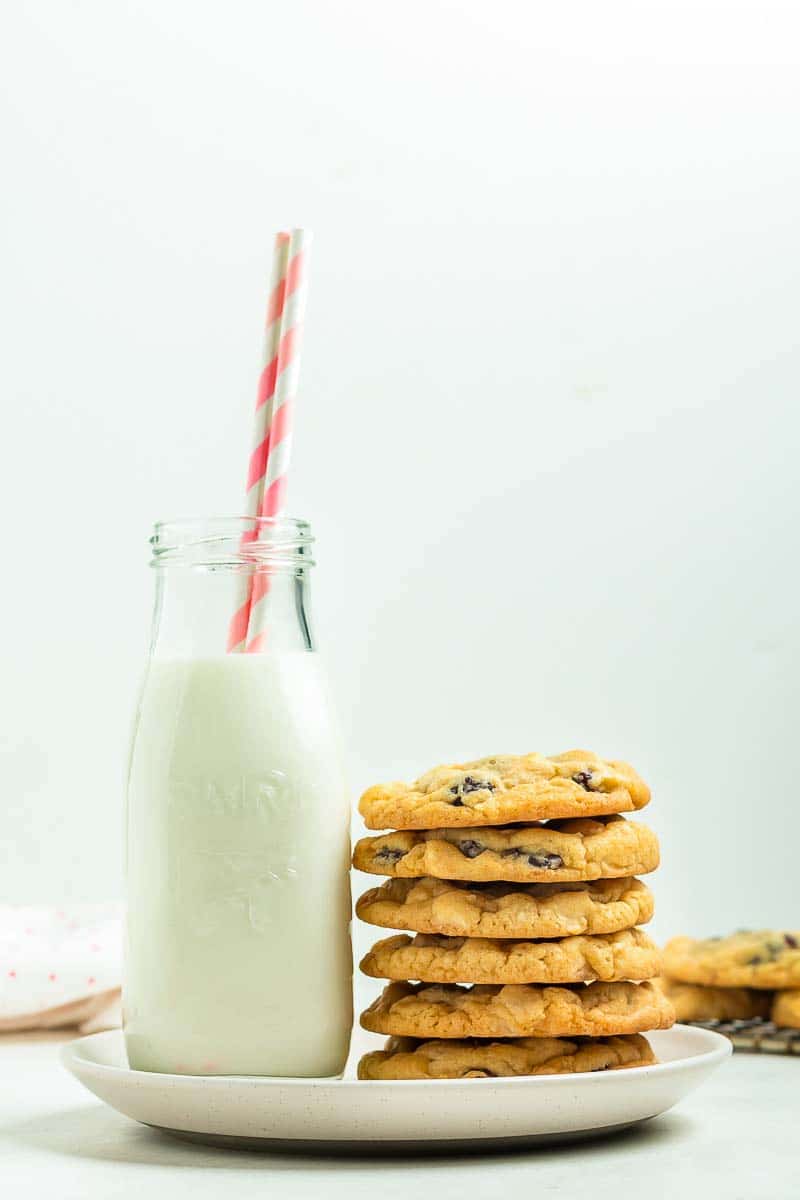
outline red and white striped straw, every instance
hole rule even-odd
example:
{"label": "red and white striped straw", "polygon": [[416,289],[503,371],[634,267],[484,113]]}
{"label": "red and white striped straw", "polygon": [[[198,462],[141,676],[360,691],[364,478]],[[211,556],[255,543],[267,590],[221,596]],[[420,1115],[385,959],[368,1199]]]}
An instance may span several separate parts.
{"label": "red and white striped straw", "polygon": [[[290,239],[281,325],[263,494],[259,515],[267,518],[280,516],[284,510],[292,443],[292,425],[294,402],[298,387],[307,293],[308,267],[311,245],[311,234],[309,230],[293,229]],[[249,607],[246,650],[250,653],[258,653],[265,644],[267,599],[269,588],[269,574],[262,572],[254,575]]]}
{"label": "red and white striped straw", "polygon": [[[256,399],[252,452],[249,459],[244,512],[247,517],[254,518],[260,515],[263,501],[273,404],[277,375],[281,325],[287,287],[287,268],[289,256],[290,236],[288,232],[281,231],[276,235],[272,261],[262,353],[262,363]],[[229,625],[227,652],[241,652],[245,650],[253,576],[240,577],[235,610]],[[242,534],[241,544],[245,545],[257,536],[256,528],[250,528]]]}

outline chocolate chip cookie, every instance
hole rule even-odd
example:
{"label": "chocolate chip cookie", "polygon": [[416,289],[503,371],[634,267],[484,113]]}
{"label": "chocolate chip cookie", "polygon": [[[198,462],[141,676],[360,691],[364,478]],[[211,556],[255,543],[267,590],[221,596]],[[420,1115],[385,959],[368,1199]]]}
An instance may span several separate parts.
{"label": "chocolate chip cookie", "polygon": [[438,766],[411,784],[395,783],[373,786],[362,795],[359,809],[369,829],[420,829],[470,827],[628,812],[642,808],[650,799],[650,790],[632,767],[621,761],[607,761],[587,751],[571,751],[551,757],[535,754],[483,758],[470,763]]}
{"label": "chocolate chip cookie", "polygon": [[457,829],[444,828],[397,832],[360,839],[355,848],[353,863],[357,869],[370,873],[402,877],[432,877],[470,881],[569,882],[645,874],[657,868],[659,860],[658,838],[646,827],[617,816],[563,820],[536,825]]}
{"label": "chocolate chip cookie", "polygon": [[757,931],[740,931],[730,936],[697,940],[689,937],[677,937],[668,942],[664,951],[664,972],[668,977],[685,982],[714,986],[777,989],[800,987],[800,931],[761,930]]}
{"label": "chocolate chip cookie", "polygon": [[771,1019],[777,1026],[800,1029],[800,988],[778,991],[774,997],[771,1012]]}
{"label": "chocolate chip cookie", "polygon": [[639,1034],[579,1041],[545,1038],[523,1038],[497,1042],[473,1040],[444,1040],[422,1041],[410,1038],[389,1037],[383,1050],[365,1054],[358,1066],[358,1078],[367,1080],[474,1078],[576,1073],[623,1069],[652,1064],[657,1061],[647,1040]]}
{"label": "chocolate chip cookie", "polygon": [[627,878],[556,884],[518,884],[504,882],[475,884],[424,877],[420,879],[391,878],[379,887],[368,890],[357,902],[356,913],[365,922],[382,927],[459,936],[502,938],[552,938],[583,934],[607,934],[646,923],[653,915],[653,895],[639,879]]}
{"label": "chocolate chip cookie", "polygon": [[768,1016],[772,998],[769,992],[743,988],[716,987],[682,983],[663,976],[656,982],[674,1007],[677,1022],[745,1020]]}
{"label": "chocolate chip cookie", "polygon": [[552,984],[623,980],[640,981],[658,976],[661,968],[660,950],[642,930],[632,929],[606,935],[581,935],[554,940],[536,941],[449,937],[435,934],[399,935],[378,941],[361,961],[360,970],[369,976],[394,980],[417,980],[425,982],[491,984]]}
{"label": "chocolate chip cookie", "polygon": [[393,982],[383,992],[361,1016],[361,1025],[370,1032],[418,1038],[592,1037],[635,1033],[670,1027],[674,1022],[674,1010],[664,995],[651,982],[591,983],[569,987],[526,985],[477,985],[470,987]]}

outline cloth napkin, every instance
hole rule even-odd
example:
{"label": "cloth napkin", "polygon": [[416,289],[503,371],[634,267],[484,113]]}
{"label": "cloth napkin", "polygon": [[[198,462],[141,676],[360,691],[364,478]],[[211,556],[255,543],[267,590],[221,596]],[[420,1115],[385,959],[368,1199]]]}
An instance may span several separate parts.
{"label": "cloth napkin", "polygon": [[83,1033],[119,1026],[122,949],[122,910],[120,905],[82,905],[60,908],[0,906],[0,1032],[58,1028],[75,1026]]}

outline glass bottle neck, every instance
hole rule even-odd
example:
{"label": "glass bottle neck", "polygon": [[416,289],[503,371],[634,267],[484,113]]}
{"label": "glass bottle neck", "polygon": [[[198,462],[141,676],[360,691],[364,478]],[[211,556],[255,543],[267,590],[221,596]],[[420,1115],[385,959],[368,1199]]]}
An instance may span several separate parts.
{"label": "glass bottle neck", "polygon": [[[159,572],[157,579],[151,649],[153,656],[174,658],[197,657],[214,657],[228,652],[230,621],[244,599],[232,585],[233,579],[228,575],[203,573],[194,569],[177,569]],[[315,649],[309,609],[309,581],[304,575],[288,576],[284,574],[269,576],[269,591],[262,602],[265,608],[263,621],[259,624],[257,644],[251,623],[248,644],[250,652],[265,653]],[[261,577],[256,572],[251,578],[256,584]]]}
{"label": "glass bottle neck", "polygon": [[208,658],[229,653],[268,653],[315,650],[309,610],[309,587],[311,534],[307,523],[285,519],[218,518],[207,520],[163,523],[157,526],[152,541],[156,592],[150,654],[160,658]]}

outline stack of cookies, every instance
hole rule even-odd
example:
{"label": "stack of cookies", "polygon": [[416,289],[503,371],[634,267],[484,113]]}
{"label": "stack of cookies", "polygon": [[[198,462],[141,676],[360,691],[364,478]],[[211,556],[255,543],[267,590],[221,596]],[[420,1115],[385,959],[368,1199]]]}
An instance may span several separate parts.
{"label": "stack of cookies", "polygon": [[741,930],[729,936],[698,939],[675,937],[667,945],[664,952],[664,975],[661,981],[662,989],[672,1002],[680,1021],[735,1021],[759,1018],[767,1019],[784,1028],[800,1028],[800,931]]}
{"label": "stack of cookies", "polygon": [[358,900],[356,914],[369,924],[412,931],[378,941],[360,964],[364,974],[391,981],[360,1019],[364,1029],[390,1036],[383,1049],[365,1055],[358,1066],[360,1079],[441,1078],[562,1073],[632,1067],[655,1061],[643,1031],[669,1027],[675,1018],[670,1003],[651,981],[661,970],[660,951],[639,926],[653,915],[653,895],[636,876],[656,869],[660,856],[653,831],[620,815],[644,807],[650,790],[631,767],[578,750],[549,758],[539,755],[488,758],[465,764],[437,767],[412,784],[374,786],[363,795],[359,809],[369,829],[394,831],[358,841],[353,862],[357,870],[390,877]]}

